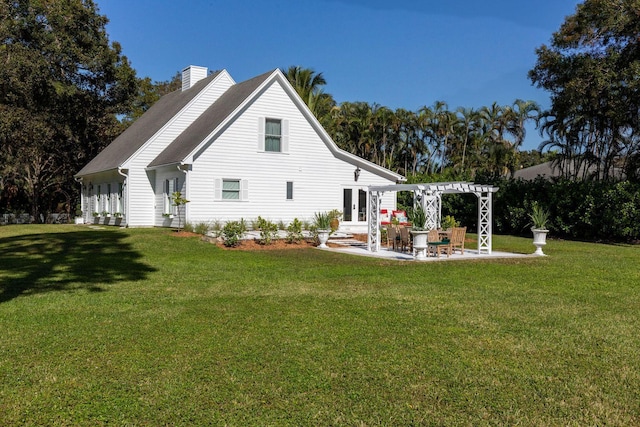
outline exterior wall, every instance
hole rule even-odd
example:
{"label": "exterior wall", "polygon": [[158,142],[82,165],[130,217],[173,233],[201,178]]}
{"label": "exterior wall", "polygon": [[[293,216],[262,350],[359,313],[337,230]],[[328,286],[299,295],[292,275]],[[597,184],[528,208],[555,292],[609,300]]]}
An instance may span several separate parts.
{"label": "exterior wall", "polygon": [[[217,220],[255,219],[258,215],[273,221],[311,220],[316,212],[343,208],[343,189],[353,188],[357,204],[357,189],[366,190],[367,185],[387,185],[393,182],[365,170],[361,170],[357,183],[354,176],[356,166],[336,158],[301,113],[277,81],[258,98],[194,160],[193,167],[189,173],[188,206],[188,220],[193,223]],[[288,120],[288,152],[278,153],[259,151],[259,120],[265,117]],[[216,200],[216,183],[223,179],[237,179],[247,183],[246,200]],[[341,228],[366,232],[366,222],[356,220],[349,223],[342,222]],[[290,180],[293,184],[293,200],[286,200],[286,184]],[[391,209],[395,208],[395,196],[384,198],[385,207]]]}
{"label": "exterior wall", "polygon": [[225,72],[221,72],[212,83],[143,146],[124,167],[129,170],[129,200],[130,206],[128,222],[129,226],[139,226],[162,225],[163,221],[157,221],[156,191],[156,176],[155,171],[149,171],[145,168],[176,138],[191,124],[233,84],[232,78]]}

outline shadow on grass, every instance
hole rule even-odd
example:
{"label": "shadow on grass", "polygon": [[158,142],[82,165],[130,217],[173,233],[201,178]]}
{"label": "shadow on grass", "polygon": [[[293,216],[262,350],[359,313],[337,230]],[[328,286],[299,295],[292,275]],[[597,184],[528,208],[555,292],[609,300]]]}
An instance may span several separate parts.
{"label": "shadow on grass", "polygon": [[136,281],[145,279],[147,274],[156,270],[141,262],[142,254],[134,250],[130,244],[124,241],[126,235],[116,231],[92,231],[38,234],[9,237],[0,239],[0,303],[9,301],[22,295],[79,289],[97,292],[103,291],[102,285],[115,283],[121,281]]}

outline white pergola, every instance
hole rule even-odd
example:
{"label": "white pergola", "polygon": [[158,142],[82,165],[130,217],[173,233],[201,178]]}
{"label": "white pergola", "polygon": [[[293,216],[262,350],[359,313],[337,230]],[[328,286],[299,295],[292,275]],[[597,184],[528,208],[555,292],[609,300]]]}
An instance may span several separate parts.
{"label": "white pergola", "polygon": [[420,203],[426,213],[427,220],[425,225],[426,229],[440,228],[441,214],[441,198],[443,194],[462,193],[475,194],[478,199],[478,254],[491,254],[492,250],[492,193],[497,192],[499,188],[488,185],[481,185],[465,182],[444,182],[440,183],[406,184],[400,184],[368,187],[369,202],[367,207],[368,229],[368,250],[374,252],[380,251],[380,219],[381,199],[386,192],[410,191],[414,192],[414,206]]}

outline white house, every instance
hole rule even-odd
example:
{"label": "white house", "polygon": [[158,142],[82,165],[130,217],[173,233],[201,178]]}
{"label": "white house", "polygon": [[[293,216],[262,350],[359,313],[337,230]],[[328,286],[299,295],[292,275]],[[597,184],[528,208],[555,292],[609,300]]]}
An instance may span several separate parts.
{"label": "white house", "polygon": [[[75,175],[82,187],[82,208],[84,221],[133,226],[176,226],[178,212],[169,195],[178,189],[190,202],[180,209],[181,220],[196,223],[214,220],[224,221],[262,217],[274,221],[311,220],[315,212],[339,209],[345,211],[340,229],[365,232],[367,228],[367,186],[392,184],[405,180],[402,176],[338,148],[279,69],[274,70],[237,84],[225,70],[209,74],[205,67],[190,66],[182,72],[182,88],[163,97],[80,171]],[[395,209],[396,197],[385,201],[384,209]]]}

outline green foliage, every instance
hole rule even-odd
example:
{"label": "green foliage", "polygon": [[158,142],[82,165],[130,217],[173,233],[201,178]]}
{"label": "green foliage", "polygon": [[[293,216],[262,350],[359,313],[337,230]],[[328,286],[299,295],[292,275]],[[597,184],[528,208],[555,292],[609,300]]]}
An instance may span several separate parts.
{"label": "green foliage", "polygon": [[194,232],[195,226],[190,222],[185,222],[183,229],[184,231],[189,232]]}
{"label": "green foliage", "polygon": [[640,20],[637,1],[603,0],[586,0],[576,7],[576,13],[567,17],[559,29],[553,35],[550,45],[543,45],[535,51],[538,57],[536,65],[528,74],[534,85],[551,92],[551,109],[543,117],[541,128],[543,134],[548,137],[542,147],[554,149],[570,168],[565,169],[565,177],[578,178],[587,175],[596,180],[607,180],[616,175],[614,170],[621,165],[630,179],[637,179],[640,164],[635,161],[640,155],[640,118],[637,113],[640,108],[640,82],[637,77],[640,66],[637,53],[640,48]]}
{"label": "green foliage", "polygon": [[294,218],[294,220],[289,224],[287,228],[286,241],[289,243],[298,243],[303,240],[302,228],[303,226],[302,222],[298,218]]}
{"label": "green foliage", "polygon": [[180,191],[176,191],[172,193],[171,197],[174,205],[177,206],[178,212],[178,231],[180,231],[181,227],[181,222],[182,216],[181,211],[183,206],[190,202],[190,201],[183,197]]}
{"label": "green foliage", "polygon": [[493,215],[496,232],[519,235],[528,235],[531,222],[530,214],[532,205],[536,202],[545,207],[553,221],[547,223],[547,227],[557,237],[585,240],[631,241],[640,239],[640,184],[628,182],[613,183],[609,182],[560,180],[553,182],[542,179],[532,181],[508,180],[493,183],[501,188],[494,196],[494,204]]}
{"label": "green foliage", "polygon": [[258,230],[260,230],[260,238],[259,240],[261,244],[266,245],[272,244],[273,240],[277,239],[278,235],[278,228],[277,224],[258,216],[257,223]]}
{"label": "green foliage", "polygon": [[412,229],[417,230],[425,230],[426,220],[426,213],[422,206],[419,204],[411,209],[410,209],[408,213],[409,219],[412,224]]}
{"label": "green foliage", "polygon": [[446,215],[441,221],[441,228],[445,230],[460,226],[460,222],[456,220],[454,216],[450,215]]}
{"label": "green foliage", "polygon": [[0,211],[9,206],[30,211],[36,221],[40,221],[40,214],[55,211],[61,203],[69,215],[78,201],[78,185],[72,176],[123,130],[117,117],[128,112],[138,89],[135,73],[117,43],[110,43],[105,29],[107,18],[100,15],[93,1],[67,1],[5,1],[0,4],[0,63],[0,163],[3,167],[0,180]]}
{"label": "green foliage", "polygon": [[315,212],[314,217],[313,226],[318,230],[329,230],[330,228],[330,223],[331,219],[328,213],[329,212]]}
{"label": "green foliage", "polygon": [[206,222],[197,222],[193,228],[193,232],[203,235],[207,235],[210,231],[212,227],[210,223]]}
{"label": "green foliage", "polygon": [[549,218],[549,212],[536,201],[534,201],[531,206],[531,212],[529,213],[529,217],[532,222],[532,227],[539,230],[546,229]]}
{"label": "green foliage", "polygon": [[247,231],[245,222],[242,220],[238,221],[230,221],[226,223],[222,229],[221,236],[222,234],[224,245],[228,247],[234,247],[240,244],[240,241],[246,232]]}

